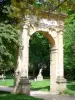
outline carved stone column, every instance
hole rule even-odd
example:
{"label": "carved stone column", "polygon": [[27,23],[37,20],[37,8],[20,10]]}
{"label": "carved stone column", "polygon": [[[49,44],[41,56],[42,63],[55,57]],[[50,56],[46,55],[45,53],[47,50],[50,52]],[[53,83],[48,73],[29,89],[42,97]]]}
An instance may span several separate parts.
{"label": "carved stone column", "polygon": [[26,94],[29,95],[30,93],[30,85],[28,77],[28,70],[29,56],[29,38],[28,33],[29,35],[28,31],[29,33],[29,22],[28,21],[24,23],[26,24],[23,26],[23,30],[21,34],[22,35],[21,40],[21,45],[22,45],[20,49],[21,49],[19,53],[21,54],[18,58],[18,68],[20,68],[20,75],[19,80],[17,85],[16,83],[17,87],[18,88],[14,88],[16,89],[16,93]]}
{"label": "carved stone column", "polygon": [[58,93],[63,92],[63,91],[66,87],[66,79],[64,77],[64,68],[63,55],[63,32],[61,30],[58,36],[58,38],[59,44],[58,42],[59,50],[59,54],[58,52],[59,56],[59,59],[58,57],[59,62],[58,71],[58,75],[56,83],[57,83],[57,89]]}
{"label": "carved stone column", "polygon": [[29,45],[28,32],[29,28],[28,25],[24,25],[22,35],[22,64],[21,73],[21,77],[27,77],[28,79],[28,67],[29,53]]}
{"label": "carved stone column", "polygon": [[28,70],[29,56],[29,38],[28,33],[29,35],[28,31],[29,33],[29,25],[28,24],[30,23],[25,23],[24,28],[23,26],[22,39],[22,60],[21,64],[22,62],[21,71],[21,76],[19,84],[20,89],[19,93],[26,94],[28,94],[29,96],[30,92],[30,85],[28,77]]}
{"label": "carved stone column", "polygon": [[57,86],[56,81],[57,77],[57,73],[58,59],[58,49],[56,49],[52,48],[51,51],[51,56],[50,69],[50,92],[53,93],[57,93]]}
{"label": "carved stone column", "polygon": [[[56,30],[52,30],[54,31],[51,31],[51,35],[52,33],[55,44],[52,45],[51,51],[50,56],[51,54],[50,61],[50,92],[53,93],[57,93],[57,83],[56,82],[57,78],[58,64],[58,38]],[[55,35],[53,35],[53,34],[54,34]]]}

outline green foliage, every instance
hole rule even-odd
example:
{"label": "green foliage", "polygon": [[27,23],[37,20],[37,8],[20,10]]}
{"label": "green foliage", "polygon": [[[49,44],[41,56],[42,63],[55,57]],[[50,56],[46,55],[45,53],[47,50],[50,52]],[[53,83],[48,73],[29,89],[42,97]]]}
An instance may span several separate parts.
{"label": "green foliage", "polygon": [[64,94],[66,94],[70,95],[75,96],[75,81],[67,83],[67,88],[68,89],[64,90]]}
{"label": "green foliage", "polygon": [[6,1],[2,0],[4,1],[0,4],[0,22],[11,23],[12,23],[13,18],[11,17],[12,11],[11,4],[11,0],[4,0]]}
{"label": "green foliage", "polygon": [[15,60],[17,57],[19,43],[18,45],[19,38],[18,40],[19,36],[17,30],[15,26],[16,24],[16,22],[15,17],[14,19],[12,15],[11,17],[12,11],[11,4],[11,0],[6,0],[1,3],[0,4],[0,70],[8,70],[12,68],[16,65],[16,60]]}
{"label": "green foliage", "polygon": [[38,69],[43,68],[48,68],[48,71],[50,66],[49,60],[50,62],[50,48],[49,43],[47,39],[43,34],[42,36],[42,33],[37,32],[35,33],[31,36],[30,42],[30,46],[29,51],[30,49],[29,56],[29,61],[30,67],[29,65],[30,69],[30,70],[35,71]]}
{"label": "green foliage", "polygon": [[66,19],[65,24],[64,39],[64,59],[65,73],[66,77],[70,79],[75,79],[74,71],[75,69],[75,14],[71,14],[73,15],[70,15],[68,19]]}
{"label": "green foliage", "polygon": [[17,95],[19,94],[13,94],[2,92],[0,92],[0,100],[42,100],[44,99],[36,98],[32,97],[24,94],[25,95],[21,94]]}
{"label": "green foliage", "polygon": [[31,15],[29,14],[33,15],[37,15],[36,16],[43,12],[45,13],[49,13],[47,14],[54,12],[65,12],[69,9],[75,10],[75,1],[73,0],[68,1],[70,0],[55,0],[57,1],[53,0],[12,0],[12,5],[14,13],[13,15],[21,19],[24,19],[25,21],[25,15]]}
{"label": "green foliage", "polygon": [[32,6],[34,1],[36,0],[11,0],[12,4],[13,14],[12,15],[18,19],[18,23],[19,21],[22,26],[24,24],[22,23],[26,20],[25,15],[30,15],[31,13],[32,8],[33,10],[33,6]]}
{"label": "green foliage", "polygon": [[11,26],[13,25],[8,24],[0,23],[0,69],[7,69],[8,68],[9,69],[15,66],[15,60],[17,55],[18,43],[18,33],[15,28],[16,27]]}
{"label": "green foliage", "polygon": [[64,89],[64,94],[71,95],[71,96],[75,96],[75,91],[74,91],[67,89],[65,91]]}

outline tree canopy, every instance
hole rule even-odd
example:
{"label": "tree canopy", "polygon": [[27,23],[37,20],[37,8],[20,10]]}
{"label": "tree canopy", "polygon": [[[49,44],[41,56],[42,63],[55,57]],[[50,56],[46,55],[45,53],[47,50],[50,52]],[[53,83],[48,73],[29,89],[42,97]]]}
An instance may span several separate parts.
{"label": "tree canopy", "polygon": [[69,13],[69,17],[70,18],[66,19],[65,24],[64,37],[64,62],[65,70],[65,74],[68,79],[75,79],[75,74],[74,76],[75,70],[75,13],[74,15],[72,11],[70,15]]}
{"label": "tree canopy", "polygon": [[11,15],[12,13],[11,4],[11,0],[4,0],[1,2],[0,0],[0,70],[8,70],[14,67],[15,67],[16,62],[15,61],[17,53],[17,51],[19,44],[18,43],[19,39],[17,38],[19,38],[19,34],[18,33],[15,24],[16,26],[16,22],[15,17],[14,19]]}
{"label": "tree canopy", "polygon": [[49,71],[50,67],[50,47],[49,42],[45,36],[43,35],[41,34],[43,33],[37,32],[35,33],[31,36],[30,43],[30,44],[29,48],[30,46],[29,51],[30,49],[29,54],[29,66],[30,70],[34,73],[32,74],[35,75],[36,71],[40,69],[41,69],[41,68],[46,70],[47,68],[47,75],[48,73],[50,70]]}
{"label": "tree canopy", "polygon": [[12,0],[12,4],[14,12],[14,16],[17,15],[15,16],[21,18],[22,16],[22,18],[27,14],[37,15],[42,12],[48,13],[59,12],[61,13],[66,11],[69,10],[74,10],[75,12],[75,0]]}

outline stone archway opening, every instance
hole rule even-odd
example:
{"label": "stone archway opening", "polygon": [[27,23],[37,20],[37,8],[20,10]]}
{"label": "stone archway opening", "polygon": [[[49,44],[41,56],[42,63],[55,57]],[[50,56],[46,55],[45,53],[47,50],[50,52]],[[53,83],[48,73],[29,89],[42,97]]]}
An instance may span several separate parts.
{"label": "stone archway opening", "polygon": [[[41,76],[40,77],[38,73],[42,67],[44,73],[47,73],[47,71],[46,72],[44,67],[47,66],[49,71],[49,76],[48,76],[50,80],[50,77],[51,75],[50,75],[50,63],[51,62],[50,59],[52,59],[52,58],[50,58],[51,56],[50,56],[51,51],[55,44],[55,42],[53,38],[48,32],[45,32],[45,31],[37,31],[32,34],[30,38],[30,42],[29,42],[29,64],[30,64],[31,61],[31,58],[33,60],[33,57],[34,55],[32,57],[30,57],[31,54],[30,54],[31,53],[30,50],[31,50],[31,47],[32,45],[30,45],[30,43],[32,40],[33,42],[37,40],[34,40],[36,38],[37,35],[36,34],[38,34],[39,32],[40,36],[43,36],[44,38],[43,38],[45,41],[47,41],[47,45],[46,46],[49,46],[49,48],[47,47],[48,48],[48,50],[46,50],[46,52],[44,52],[47,55],[48,52],[48,57],[49,57],[48,59],[48,61],[47,61],[48,65],[45,65],[46,59],[44,60],[44,62],[42,62],[42,58],[40,59],[41,60],[41,62],[38,62],[38,63],[41,63],[40,65],[41,65],[40,68],[38,68],[38,72],[36,71],[37,72],[34,78],[34,79],[37,78],[36,81],[41,81],[42,79],[41,79]],[[33,67],[34,66],[35,68],[33,68],[33,71],[36,68],[36,66],[38,67],[38,64],[35,66],[34,65],[31,65]],[[35,49],[37,49],[35,44],[34,52],[33,52],[35,54],[35,52],[36,50]],[[38,57],[35,57],[35,62],[36,62],[36,60],[38,59]],[[42,49],[42,52],[43,52],[43,49],[47,48],[44,46],[44,48]],[[41,64],[43,63],[43,68]],[[40,48],[38,48],[40,50],[40,49],[42,46]],[[39,54],[37,56],[39,56],[40,57]],[[45,56],[42,56],[44,58]],[[39,37],[37,37],[38,39]],[[42,42],[43,42],[43,39]],[[36,44],[36,43],[33,43]],[[33,39],[31,40],[31,39]],[[49,51],[47,52],[47,51]],[[38,41],[37,42],[38,42]],[[41,44],[40,44],[41,45]],[[38,47],[38,46],[37,46]],[[33,48],[32,49],[33,49]],[[37,51],[38,52],[38,51]],[[41,51],[40,51],[41,52]],[[42,53],[43,54],[43,53]],[[30,66],[30,65],[29,65]],[[44,66],[45,65],[45,66]],[[44,75],[43,75],[44,76]],[[39,76],[39,77],[38,77]],[[48,90],[49,91],[49,90]]]}

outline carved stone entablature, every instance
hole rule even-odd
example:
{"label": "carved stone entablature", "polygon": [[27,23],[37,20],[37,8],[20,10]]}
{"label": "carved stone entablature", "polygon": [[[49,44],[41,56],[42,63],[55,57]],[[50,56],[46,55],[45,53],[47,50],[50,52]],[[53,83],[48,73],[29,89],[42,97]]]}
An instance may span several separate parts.
{"label": "carved stone entablature", "polygon": [[60,27],[64,26],[63,22],[61,21],[58,22],[57,20],[52,20],[44,19],[40,19],[39,22],[36,18],[36,21],[34,17],[34,20],[31,21],[30,24],[36,27],[36,26],[41,28],[45,28],[56,27],[60,26]]}

